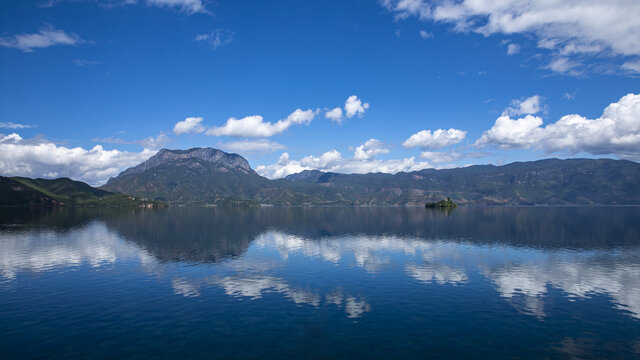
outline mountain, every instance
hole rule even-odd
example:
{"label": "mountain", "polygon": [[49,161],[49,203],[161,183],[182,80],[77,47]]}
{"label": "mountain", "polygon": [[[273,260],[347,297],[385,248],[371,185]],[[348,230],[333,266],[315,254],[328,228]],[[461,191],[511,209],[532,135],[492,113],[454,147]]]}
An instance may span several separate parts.
{"label": "mountain", "polygon": [[207,148],[193,148],[188,150],[171,150],[163,149],[142,164],[124,171],[116,177],[111,179],[101,188],[105,190],[124,193],[145,198],[150,198],[171,203],[202,205],[241,200],[251,200],[258,203],[288,205],[323,202],[304,193],[297,193],[273,181],[259,175],[252,169],[244,158],[236,154],[229,154],[217,149]]}
{"label": "mountain", "polygon": [[379,173],[361,174],[343,174],[314,172],[298,173],[285,178],[287,182],[314,184],[346,193],[355,203],[374,205],[418,205],[451,197],[456,203],[466,205],[566,205],[570,204],[589,205],[640,205],[640,164],[631,161],[604,159],[547,159],[530,162],[517,162],[502,166],[482,165],[440,170],[430,169],[406,173],[388,174]]}
{"label": "mountain", "polygon": [[47,195],[43,192],[35,189],[22,183],[13,178],[4,177],[0,177],[0,206],[41,206],[45,207],[62,206],[61,202]]}
{"label": "mountain", "polygon": [[52,179],[33,179],[22,177],[0,177],[0,206],[28,206],[53,207],[70,205],[75,206],[79,205],[88,206],[122,206],[159,205],[151,201],[143,201],[124,194],[115,193],[95,188],[85,183],[66,178]]}
{"label": "mountain", "polygon": [[440,170],[431,169],[393,174],[378,173],[360,174],[344,174],[307,170],[276,180],[270,180],[257,174],[241,156],[209,148],[196,148],[187,150],[162,150],[142,164],[126,170],[108,181],[101,189],[179,204],[221,204],[248,201],[255,203],[281,205],[321,205],[422,206],[427,202],[436,202],[449,197],[459,205],[640,205],[640,164],[631,161],[604,159],[550,159],[528,162],[518,162],[502,166],[482,165]]}

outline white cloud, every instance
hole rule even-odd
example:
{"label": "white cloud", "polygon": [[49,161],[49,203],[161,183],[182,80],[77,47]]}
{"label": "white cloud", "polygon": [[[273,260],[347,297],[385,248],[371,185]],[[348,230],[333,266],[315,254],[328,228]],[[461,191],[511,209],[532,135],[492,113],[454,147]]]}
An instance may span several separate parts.
{"label": "white cloud", "polygon": [[80,37],[72,33],[67,33],[64,31],[56,29],[48,25],[37,33],[29,34],[17,34],[10,37],[0,37],[0,46],[15,48],[19,49],[25,52],[33,52],[34,49],[39,48],[45,48],[58,45],[67,45],[74,46],[84,41]]}
{"label": "white cloud", "polygon": [[432,134],[431,130],[424,130],[412,135],[401,144],[406,148],[412,148],[419,147],[423,149],[438,149],[452,145],[461,142],[465,137],[467,132],[460,130],[451,128],[447,130],[441,129],[436,130]]}
{"label": "white cloud", "polygon": [[45,141],[36,142],[23,140],[17,133],[5,137],[0,135],[0,174],[6,176],[47,177],[47,178],[66,177],[86,182],[93,185],[100,185],[126,168],[139,164],[155,154],[155,150],[145,149],[139,153],[115,150],[106,150],[99,144],[88,150],[80,147],[70,148]]}
{"label": "white cloud", "polygon": [[513,119],[509,116],[504,114],[498,118],[492,128],[487,131],[476,141],[476,145],[482,147],[491,145],[503,148],[528,148],[541,150],[547,153],[564,152],[572,154],[586,152],[596,155],[612,154],[621,158],[640,159],[640,95],[634,94],[629,94],[606,107],[602,115],[596,119],[590,119],[574,114],[564,116],[556,122],[543,127],[543,119],[537,116],[527,115],[523,118]]}
{"label": "white cloud", "polygon": [[433,34],[428,32],[424,30],[420,30],[419,33],[419,34],[422,39],[426,39],[431,38],[434,36]]}
{"label": "white cloud", "polygon": [[199,34],[195,37],[194,41],[199,41],[206,42],[214,51],[219,47],[233,42],[234,36],[234,32],[230,30],[224,29],[216,29],[208,33]]}
{"label": "white cloud", "polygon": [[376,139],[369,139],[363,144],[359,146],[354,149],[354,159],[359,160],[365,160],[370,159],[380,154],[385,154],[389,152],[389,149],[386,148],[382,142]]}
{"label": "white cloud", "polygon": [[537,141],[537,137],[534,138],[532,135],[540,130],[540,127],[543,123],[542,118],[535,116],[527,115],[523,118],[514,120],[508,115],[501,115],[495,122],[492,128],[484,133],[480,139],[476,143],[476,145],[483,146],[490,144],[496,144],[503,148],[532,147]]}
{"label": "white cloud", "polygon": [[146,149],[159,149],[164,147],[168,144],[170,140],[169,140],[168,136],[161,132],[158,136],[154,137],[151,136],[144,139],[133,142],[139,145]]}
{"label": "white cloud", "polygon": [[219,143],[218,146],[222,149],[228,151],[243,153],[252,152],[271,152],[287,148],[285,146],[276,142],[270,141],[266,139],[260,139],[258,140],[248,140],[234,141],[223,143]]}
{"label": "white cloud", "polygon": [[559,57],[552,60],[546,67],[548,69],[561,74],[575,75],[579,75],[581,73],[575,69],[579,64],[570,60],[566,57]]}
{"label": "white cloud", "polygon": [[[99,1],[94,1],[106,6],[118,6],[133,5],[142,3],[148,6],[177,9],[177,10],[190,15],[197,13],[209,13],[205,6],[206,0],[103,0]],[[73,2],[79,0],[43,0],[35,5],[45,8],[51,8],[62,2]]]}
{"label": "white cloud", "polygon": [[523,100],[513,100],[508,108],[504,110],[503,115],[516,115],[535,114],[541,111],[541,98],[538,94],[530,97]]}
{"label": "white cloud", "polygon": [[636,73],[640,73],[640,60],[636,60],[638,61],[631,61],[625,62],[622,66],[623,69],[626,70]]}
{"label": "white cloud", "polygon": [[494,154],[487,152],[469,152],[447,151],[434,152],[428,151],[422,151],[419,157],[426,160],[430,163],[436,164],[449,163],[449,165],[443,167],[446,168],[452,167],[452,163],[463,159],[474,158],[481,158],[490,156]]}
{"label": "white cloud", "polygon": [[520,50],[520,46],[512,43],[507,46],[507,55],[512,55],[517,54]]}
{"label": "white cloud", "polygon": [[210,128],[206,133],[207,135],[218,136],[246,137],[269,137],[281,133],[293,125],[300,124],[309,125],[318,112],[310,109],[306,110],[297,109],[286,118],[273,123],[263,121],[263,117],[259,115],[248,116],[240,119],[229,118],[224,126]]}
{"label": "white cloud", "polygon": [[[423,20],[449,23],[453,25],[455,31],[464,32],[472,31],[487,36],[494,34],[503,34],[507,35],[520,34],[532,36],[538,40],[538,47],[549,50],[557,54],[592,54],[597,51],[610,56],[640,56],[640,20],[640,3],[636,0],[573,0],[569,1],[491,0],[432,1],[422,0],[381,0],[382,5],[400,19],[415,16]],[[571,62],[558,60],[548,67],[552,71],[560,70],[565,74]]]}
{"label": "white cloud", "polygon": [[288,153],[283,153],[277,162],[271,165],[262,165],[257,167],[256,170],[260,175],[270,178],[281,178],[305,170],[310,170],[314,169],[327,172],[350,173],[357,173],[361,174],[374,172],[391,173],[395,173],[403,171],[414,171],[432,167],[432,165],[426,162],[416,162],[414,157],[400,159],[384,160],[380,160],[369,158],[365,159],[347,158],[343,158],[340,152],[334,149],[317,157],[313,156],[306,156],[299,160],[291,160]]}
{"label": "white cloud", "polygon": [[436,152],[424,151],[420,153],[420,157],[434,163],[453,162],[459,160],[464,157],[464,154],[457,152]]}
{"label": "white cloud", "polygon": [[[145,0],[145,3],[150,6],[166,7],[171,8],[176,8],[182,11],[190,14],[197,13],[202,13],[207,12],[206,8],[202,0]],[[127,0],[127,3],[131,3],[136,1]]]}
{"label": "white cloud", "polygon": [[0,143],[13,143],[22,141],[23,139],[19,134],[15,133],[12,133],[8,135],[0,134]]}
{"label": "white cloud", "polygon": [[73,59],[72,62],[78,66],[81,67],[87,67],[100,64],[103,62],[93,60]]}
{"label": "white cloud", "polygon": [[0,128],[13,129],[20,129],[36,127],[33,125],[29,125],[17,123],[9,122],[0,122]]}
{"label": "white cloud", "polygon": [[[356,95],[352,95],[347,98],[344,107],[344,113],[347,118],[351,118],[355,116],[355,115],[362,116],[369,107],[369,103],[363,103]],[[341,124],[343,119],[343,111],[340,107],[336,107],[332,109],[325,112],[325,117],[334,122]]]}
{"label": "white cloud", "polygon": [[202,117],[186,117],[185,120],[178,122],[174,125],[173,131],[176,135],[189,134],[196,134],[204,132],[206,129],[201,123],[203,119]]}
{"label": "white cloud", "polygon": [[351,95],[353,96],[349,96],[345,102],[345,107],[344,105],[346,116],[347,118],[351,118],[356,115],[361,116],[369,107],[369,103],[364,103],[355,95]]}
{"label": "white cloud", "polygon": [[151,136],[140,140],[127,140],[119,138],[112,137],[100,138],[93,138],[92,141],[98,143],[126,144],[136,144],[141,146],[147,149],[159,149],[163,147],[171,141],[168,136],[161,132],[158,136],[154,137]]}
{"label": "white cloud", "polygon": [[343,110],[339,107],[333,108],[335,109],[330,110],[325,113],[325,117],[329,119],[334,122],[341,123],[342,121]]}
{"label": "white cloud", "polygon": [[566,100],[574,100],[576,98],[577,90],[576,90],[572,92],[567,92],[562,95],[562,98]]}

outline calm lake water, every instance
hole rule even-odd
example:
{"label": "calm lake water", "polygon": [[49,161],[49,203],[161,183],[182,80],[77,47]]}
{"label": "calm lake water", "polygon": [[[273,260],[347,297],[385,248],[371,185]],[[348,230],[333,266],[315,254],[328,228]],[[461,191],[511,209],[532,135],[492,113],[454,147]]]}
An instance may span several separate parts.
{"label": "calm lake water", "polygon": [[0,353],[2,358],[254,358],[368,359],[457,358],[640,358],[640,207],[551,208],[459,208],[450,212],[417,208],[273,208],[251,209],[174,208],[155,210],[124,210],[74,209],[39,211],[0,209]]}

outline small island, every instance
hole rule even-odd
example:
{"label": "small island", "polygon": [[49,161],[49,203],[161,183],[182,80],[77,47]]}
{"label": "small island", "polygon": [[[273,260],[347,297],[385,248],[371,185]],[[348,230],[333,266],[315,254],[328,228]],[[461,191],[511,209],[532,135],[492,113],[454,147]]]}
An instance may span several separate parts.
{"label": "small island", "polygon": [[457,206],[449,197],[445,200],[442,200],[438,202],[432,203],[426,203],[425,207],[428,208],[450,209],[456,208]]}

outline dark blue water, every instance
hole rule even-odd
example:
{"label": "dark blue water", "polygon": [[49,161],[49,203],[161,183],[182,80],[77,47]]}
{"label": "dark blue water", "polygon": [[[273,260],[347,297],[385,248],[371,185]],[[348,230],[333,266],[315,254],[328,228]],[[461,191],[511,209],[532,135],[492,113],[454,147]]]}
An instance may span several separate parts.
{"label": "dark blue water", "polygon": [[451,212],[413,208],[277,208],[245,209],[173,208],[158,210],[121,210],[75,209],[39,211],[0,209],[0,358],[157,358],[256,359],[289,358],[333,359],[514,358],[640,358],[640,207],[576,208],[459,208]]}

